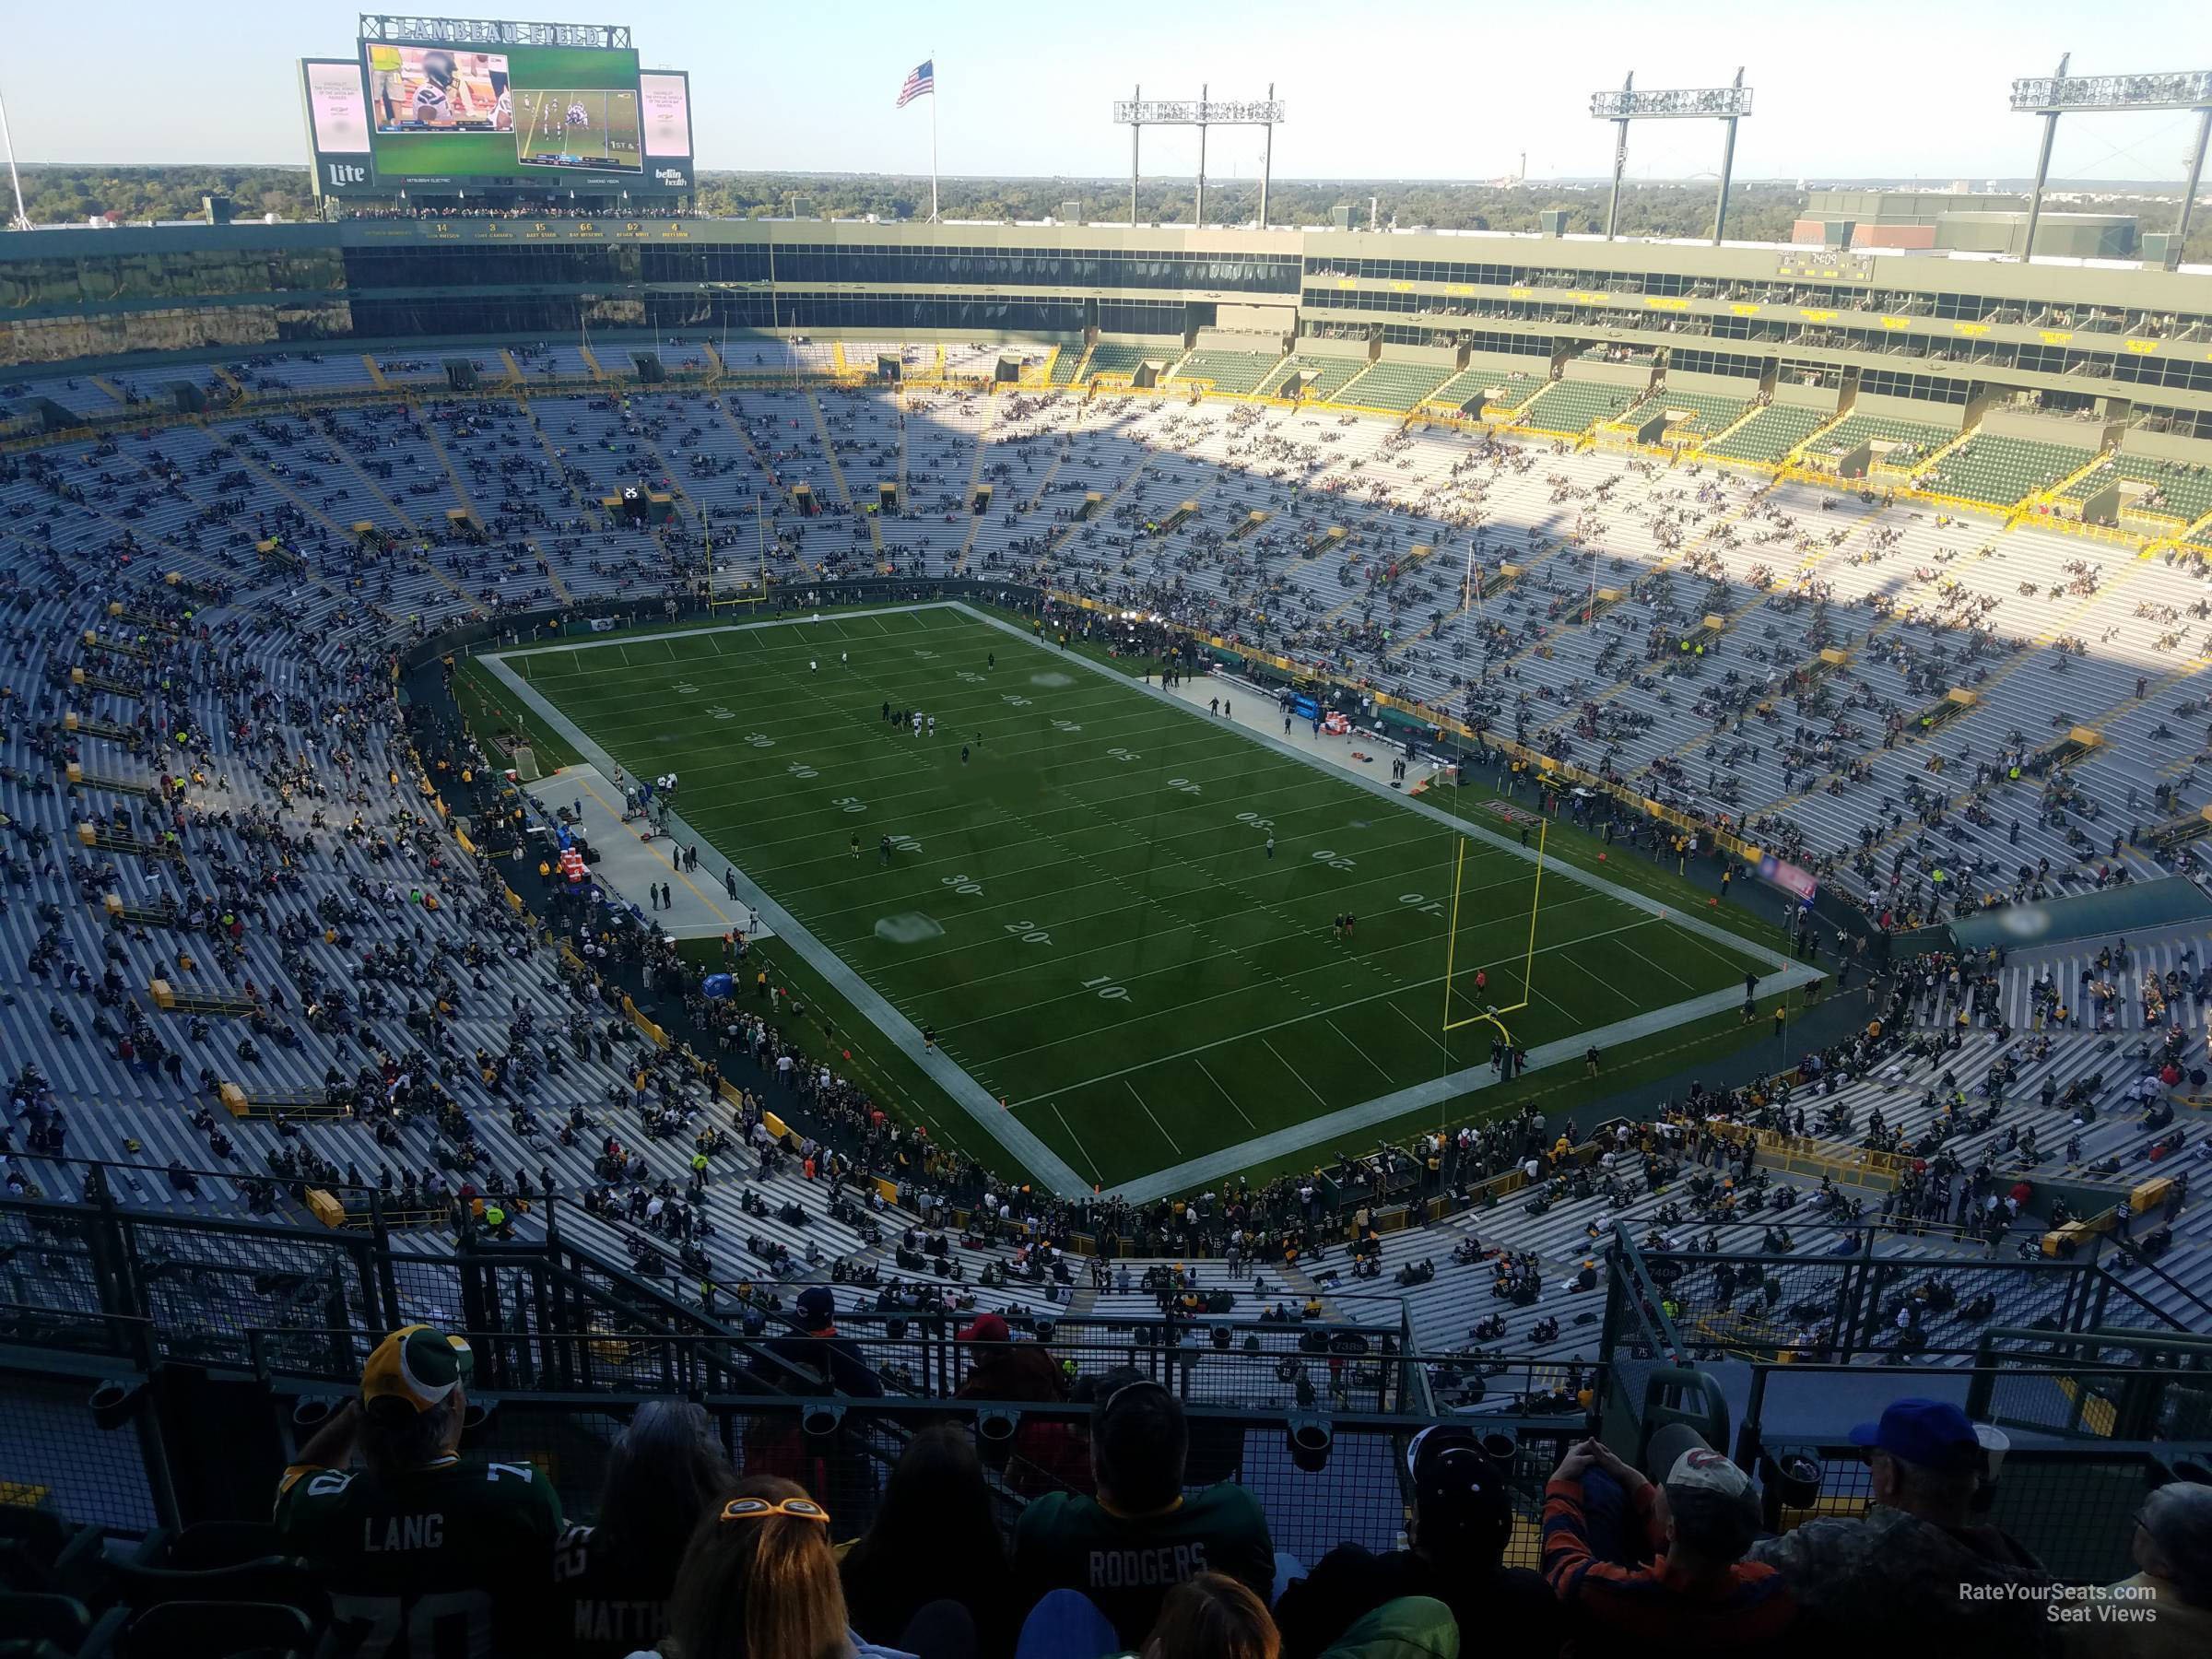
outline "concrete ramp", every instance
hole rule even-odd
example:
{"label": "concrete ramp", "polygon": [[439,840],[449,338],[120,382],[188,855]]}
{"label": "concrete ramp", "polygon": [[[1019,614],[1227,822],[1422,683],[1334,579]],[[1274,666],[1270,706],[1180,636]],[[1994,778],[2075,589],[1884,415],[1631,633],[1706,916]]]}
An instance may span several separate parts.
{"label": "concrete ramp", "polygon": [[[721,862],[701,845],[701,867],[689,873],[678,868],[682,841],[652,832],[650,824],[641,816],[624,820],[622,791],[594,765],[566,766],[526,786],[526,792],[549,816],[563,809],[571,813],[599,861],[591,866],[594,878],[611,893],[634,905],[676,938],[718,937],[735,929],[752,939],[772,936],[764,920],[755,917],[746,902],[730,898],[723,883],[707,872],[706,864]],[[670,890],[670,908],[655,910],[648,889],[665,884]]]}

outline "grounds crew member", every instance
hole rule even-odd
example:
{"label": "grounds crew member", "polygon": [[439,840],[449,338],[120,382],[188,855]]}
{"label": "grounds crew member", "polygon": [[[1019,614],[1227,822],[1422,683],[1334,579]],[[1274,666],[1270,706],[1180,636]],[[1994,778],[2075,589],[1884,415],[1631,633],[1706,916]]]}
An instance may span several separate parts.
{"label": "grounds crew member", "polygon": [[550,1481],[527,1463],[463,1460],[458,1452],[474,1357],[465,1339],[415,1324],[389,1334],[366,1361],[359,1402],[348,1402],[309,1441],[281,1478],[274,1515],[284,1554],[306,1558],[331,1595],[335,1651],[373,1658],[433,1649],[454,1659],[484,1659],[532,1650],[549,1586],[553,1545],[563,1525],[561,1503]]}

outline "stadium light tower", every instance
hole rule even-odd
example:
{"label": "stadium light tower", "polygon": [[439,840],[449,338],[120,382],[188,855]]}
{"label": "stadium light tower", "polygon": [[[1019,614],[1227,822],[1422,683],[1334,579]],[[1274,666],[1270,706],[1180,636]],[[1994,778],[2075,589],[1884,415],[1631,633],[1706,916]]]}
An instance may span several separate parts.
{"label": "stadium light tower", "polygon": [[6,147],[9,180],[13,194],[14,212],[7,226],[12,229],[29,229],[33,227],[26,211],[4,100],[0,99],[0,147]]}
{"label": "stadium light tower", "polygon": [[1131,227],[1137,223],[1140,132],[1147,125],[1196,126],[1200,141],[1194,220],[1203,226],[1206,181],[1206,132],[1212,125],[1260,125],[1266,129],[1259,212],[1259,228],[1266,228],[1274,127],[1285,118],[1285,105],[1275,99],[1272,83],[1266,100],[1210,101],[1204,85],[1198,100],[1144,100],[1138,85],[1131,100],[1117,100],[1113,106],[1113,122],[1132,127]]}
{"label": "stadium light tower", "polygon": [[2069,76],[2070,53],[2063,56],[2053,76],[2015,79],[2010,103],[2014,112],[2038,113],[2045,120],[2030,205],[2024,257],[2031,259],[2058,121],[2061,113],[2194,109],[2200,116],[2173,234],[2177,241],[2186,236],[2212,129],[2212,71]]}
{"label": "stadium light tower", "polygon": [[1753,92],[1743,85],[1744,70],[1740,66],[1730,88],[1635,91],[1631,70],[1618,91],[1599,91],[1591,96],[1591,116],[1617,124],[1617,136],[1613,174],[1605,236],[1609,241],[1616,236],[1621,185],[1626,165],[1629,124],[1638,119],[1716,119],[1724,123],[1725,133],[1712,241],[1716,244],[1723,241],[1738,121],[1752,112]]}

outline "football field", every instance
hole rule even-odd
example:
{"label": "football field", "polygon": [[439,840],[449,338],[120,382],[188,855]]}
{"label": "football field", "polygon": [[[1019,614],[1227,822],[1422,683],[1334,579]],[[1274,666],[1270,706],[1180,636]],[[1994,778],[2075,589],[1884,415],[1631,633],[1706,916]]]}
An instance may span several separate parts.
{"label": "football field", "polygon": [[[1445,820],[1458,791],[1439,786],[1418,806],[1262,735],[961,609],[939,606],[527,648],[493,658],[633,778],[677,772],[681,819],[1080,1177],[1107,1190],[1473,1067],[1485,1067],[1500,1029],[1531,1049],[1735,988],[1780,959],[1634,895],[1609,893],[1553,861],[1537,862]],[[1393,753],[1379,749],[1368,772],[1387,782]],[[1468,804],[1469,821],[1512,830]]]}

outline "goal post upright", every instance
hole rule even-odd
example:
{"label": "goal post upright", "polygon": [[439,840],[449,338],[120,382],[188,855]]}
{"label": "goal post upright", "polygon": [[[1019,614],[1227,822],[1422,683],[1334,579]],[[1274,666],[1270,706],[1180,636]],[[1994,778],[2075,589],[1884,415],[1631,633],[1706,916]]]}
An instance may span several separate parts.
{"label": "goal post upright", "polygon": [[1444,977],[1442,1032],[1448,1034],[1455,1029],[1453,1018],[1453,974],[1462,876],[1467,838],[1457,835],[1452,904],[1447,931],[1447,960]]}
{"label": "goal post upright", "polygon": [[719,559],[715,554],[711,517],[712,508],[701,503],[700,512],[706,567],[707,595],[710,611],[763,603],[767,595],[770,565],[764,513],[756,500],[756,510],[759,563],[756,581],[747,582],[735,571],[735,560],[743,537],[725,524],[724,557]]}
{"label": "goal post upright", "polygon": [[1511,1006],[1487,1007],[1482,1011],[1455,1020],[1453,1016],[1453,1000],[1455,985],[1456,938],[1458,930],[1466,837],[1461,836],[1455,864],[1448,931],[1446,969],[1444,978],[1444,1034],[1476,1024],[1488,1023],[1495,1027],[1510,1042],[1512,1039],[1500,1017],[1525,1009],[1533,1003],[1533,972],[1548,819],[1542,819],[1536,846],[1535,878],[1532,892],[1528,936],[1524,967],[1524,997]]}
{"label": "goal post upright", "polygon": [[1545,865],[1545,848],[1549,820],[1544,818],[1540,822],[1536,852],[1535,879],[1532,894],[1528,940],[1524,974],[1524,1000],[1514,1007],[1527,1007],[1533,1000],[1533,973],[1536,930],[1540,904],[1541,886]]}

